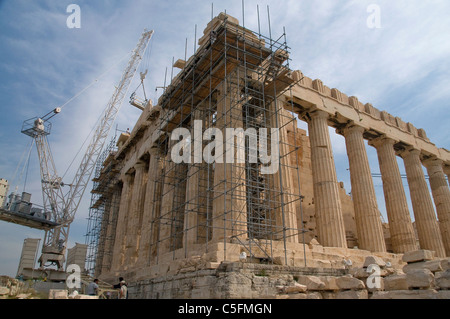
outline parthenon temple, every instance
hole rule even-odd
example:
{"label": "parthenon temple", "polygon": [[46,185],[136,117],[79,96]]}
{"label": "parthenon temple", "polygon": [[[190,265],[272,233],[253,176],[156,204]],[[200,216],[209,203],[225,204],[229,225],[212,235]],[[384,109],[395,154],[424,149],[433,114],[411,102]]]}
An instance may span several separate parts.
{"label": "parthenon temple", "polygon": [[[222,297],[218,292],[228,290],[228,297],[249,297],[248,292],[233,292],[219,279],[227,273],[253,267],[266,274],[281,273],[303,275],[346,276],[349,267],[362,267],[367,257],[373,256],[400,270],[404,265],[403,254],[416,251],[431,251],[435,260],[443,260],[450,256],[450,189],[447,180],[450,174],[450,152],[433,144],[423,129],[344,93],[289,67],[289,48],[284,34],[276,40],[241,27],[237,19],[222,13],[209,22],[194,54],[186,60],[178,60],[174,67],[180,69],[154,106],[150,100],[130,133],[123,133],[107,149],[99,162],[92,192],[92,236],[96,243],[90,249],[92,270],[96,277],[115,283],[120,275],[127,279],[131,295],[137,298]],[[330,127],[345,138],[351,182],[351,197],[338,180],[329,131]],[[383,221],[376,195],[372,172],[380,171],[388,221]],[[175,163],[172,151],[181,144],[192,148],[184,162]],[[413,211],[408,208],[408,201],[398,163],[398,156],[403,159]],[[379,168],[369,164],[366,142],[377,151]],[[228,128],[244,129],[243,143],[234,143],[236,135],[224,134]],[[172,132],[180,128],[192,136],[183,142]],[[273,128],[278,129],[278,155],[272,146]],[[276,166],[273,174],[263,173],[271,164]],[[232,161],[225,152],[232,144]],[[210,154],[216,161],[205,161],[204,154]],[[307,131],[299,127],[300,120],[307,123]],[[243,153],[245,161],[234,160]],[[264,158],[262,145],[268,148]]]}

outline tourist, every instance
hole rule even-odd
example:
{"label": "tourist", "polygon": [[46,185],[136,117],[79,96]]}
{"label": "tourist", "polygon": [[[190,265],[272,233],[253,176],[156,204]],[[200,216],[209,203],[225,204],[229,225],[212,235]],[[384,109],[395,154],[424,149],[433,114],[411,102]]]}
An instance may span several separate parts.
{"label": "tourist", "polygon": [[94,296],[96,296],[97,295],[99,286],[98,285],[99,280],[98,279],[94,279],[94,281],[89,284],[87,288],[87,295]]}
{"label": "tourist", "polygon": [[119,299],[128,299],[128,291],[127,287],[126,282],[122,280],[120,283]]}

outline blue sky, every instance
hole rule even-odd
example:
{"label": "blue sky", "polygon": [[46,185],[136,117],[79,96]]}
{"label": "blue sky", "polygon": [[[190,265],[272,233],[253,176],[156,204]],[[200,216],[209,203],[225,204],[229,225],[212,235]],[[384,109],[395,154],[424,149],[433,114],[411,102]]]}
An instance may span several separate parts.
{"label": "blue sky", "polygon": [[[243,21],[242,0],[218,1],[100,0],[92,1],[70,0],[0,0],[0,148],[2,156],[0,163],[0,177],[12,180],[21,157],[29,145],[29,137],[20,133],[23,121],[36,116],[41,116],[66,102],[107,70],[110,71],[79,97],[66,106],[60,114],[52,120],[52,134],[49,138],[58,171],[64,173],[111,96],[128,59],[120,60],[134,48],[144,28],[156,30],[149,48],[149,57],[145,62],[149,69],[146,85],[149,97],[156,101],[160,92],[154,89],[163,85],[165,68],[170,66],[173,57],[184,59],[186,37],[188,41],[188,57],[193,53],[195,29],[197,24],[197,40],[211,17],[212,2],[214,16],[223,11]],[[269,5],[273,37],[279,37],[286,27],[288,44],[291,48],[291,69],[299,69],[308,77],[321,79],[327,86],[337,88],[350,96],[355,95],[364,103],[370,102],[376,107],[426,130],[428,138],[439,147],[450,149],[449,121],[450,81],[450,18],[450,2],[433,0],[362,1],[304,0],[253,1],[245,0],[245,26],[253,30],[258,30],[257,8],[259,4],[262,34],[268,35],[267,8]],[[15,276],[24,238],[43,238],[43,232],[0,222],[0,274]],[[71,228],[69,247],[77,243],[84,243],[90,199],[89,186]],[[339,180],[344,181],[347,192],[351,191],[344,139],[331,131]],[[36,150],[33,148],[25,189],[32,194],[32,202],[42,203]],[[127,103],[128,96],[117,118],[118,129],[132,128],[141,112]],[[73,2],[81,7],[81,29],[69,29],[65,23],[69,15],[65,9]],[[374,3],[380,7],[381,28],[369,28],[367,7]],[[381,212],[385,215],[381,179],[374,179]],[[367,147],[372,171],[377,174],[379,170],[375,149]],[[66,175],[70,182],[81,159],[79,156]],[[22,191],[25,175],[20,182],[12,186]],[[133,91],[139,83],[135,80],[131,87]],[[404,173],[403,164],[399,158],[400,170]],[[409,198],[406,180],[405,189]]]}

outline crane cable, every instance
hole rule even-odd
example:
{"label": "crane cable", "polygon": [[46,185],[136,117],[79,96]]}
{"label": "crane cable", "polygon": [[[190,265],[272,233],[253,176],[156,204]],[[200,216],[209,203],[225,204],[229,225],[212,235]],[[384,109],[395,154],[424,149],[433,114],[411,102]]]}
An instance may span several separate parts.
{"label": "crane cable", "polygon": [[150,66],[150,58],[153,45],[152,46],[153,43],[150,39],[149,47],[145,52],[141,63],[139,67],[140,71],[141,78],[141,82],[133,92],[132,91],[131,98],[133,99],[138,89],[142,86],[143,90],[144,96],[145,101],[147,101],[147,97],[144,84],[144,81],[146,77],[148,70]]}
{"label": "crane cable", "polygon": [[[28,174],[29,163],[30,161],[31,153],[35,140],[31,139],[30,143],[27,149],[25,149],[17,166],[14,173],[13,178],[11,185],[15,184],[15,188],[14,193],[16,193],[18,189],[18,187],[21,182],[25,170],[26,168],[26,179],[23,187],[23,191],[25,191],[26,186],[26,182]],[[22,165],[23,165],[23,167],[18,178],[18,181],[16,181],[17,176],[19,169]],[[26,158],[24,162],[24,160],[26,154]]]}
{"label": "crane cable", "polygon": [[71,167],[75,161],[75,160],[78,156],[88,140],[91,136],[96,127],[100,120],[103,116],[103,111],[98,118],[96,122],[93,126],[89,134],[88,134],[86,138],[79,149],[78,150],[76,154],[73,158],[71,162],[65,172],[62,177],[63,180]]}
{"label": "crane cable", "polygon": [[91,83],[86,87],[83,89],[78,93],[71,98],[65,103],[58,108],[62,109],[63,108],[91,87],[95,84],[112,69],[116,66],[132,53],[132,52],[133,51],[129,52],[114,64],[103,73],[99,76]]}
{"label": "crane cable", "polygon": [[[59,108],[61,109],[71,102],[73,100],[79,96],[85,91],[95,84],[100,79],[121,62],[132,53],[134,51],[130,51],[124,56],[109,68],[90,84],[74,96],[61,106]],[[102,113],[93,127],[91,131],[86,138],[79,149],[66,170],[62,177],[63,180],[64,178],[70,169],[83,148],[91,135],[93,131],[100,119],[103,114],[104,113]]]}
{"label": "crane cable", "polygon": [[[23,187],[23,192],[25,192],[27,184],[29,168],[30,161],[31,155],[31,149],[33,145],[33,141],[31,144],[31,146],[28,155],[27,161],[26,162],[26,166],[24,168],[26,167],[25,175],[25,179]],[[22,173],[23,175],[23,172]]]}

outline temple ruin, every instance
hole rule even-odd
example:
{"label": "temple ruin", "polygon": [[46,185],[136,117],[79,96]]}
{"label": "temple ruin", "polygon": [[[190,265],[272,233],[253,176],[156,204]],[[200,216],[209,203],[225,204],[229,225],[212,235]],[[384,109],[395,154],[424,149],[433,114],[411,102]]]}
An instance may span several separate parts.
{"label": "temple ruin", "polygon": [[[446,178],[450,173],[450,152],[435,145],[427,137],[425,131],[397,117],[326,85],[319,79],[313,80],[289,67],[289,48],[284,34],[276,40],[240,26],[237,19],[222,13],[208,24],[194,54],[186,61],[178,60],[176,66],[181,70],[173,79],[155,105],[148,103],[130,134],[123,133],[105,152],[99,163],[94,183],[88,239],[93,240],[89,250],[91,272],[104,281],[115,282],[120,275],[128,281],[131,296],[135,298],[252,298],[276,295],[276,285],[270,278],[283,275],[301,279],[308,276],[321,276],[326,286],[331,278],[358,278],[354,269],[365,269],[370,258],[388,274],[400,276],[396,271],[405,266],[404,254],[417,251],[432,252],[432,256],[419,260],[440,261],[439,271],[446,270],[444,263],[450,255],[450,190]],[[345,137],[351,180],[351,198],[337,178],[329,131],[329,126]],[[364,140],[377,151],[385,198],[388,221],[383,223],[379,210]],[[261,143],[271,150],[271,128],[279,128],[279,150],[276,173],[263,175],[263,169],[272,163],[249,160],[251,154],[260,154]],[[200,150],[193,148],[190,161],[175,164],[170,155],[178,140],[170,138],[175,128],[191,132],[192,139],[184,143],[200,146]],[[245,161],[215,161],[211,163],[194,158],[209,152],[217,160],[231,143],[234,155],[244,154]],[[397,161],[397,155],[404,160],[415,222],[413,226]],[[237,143],[213,129],[225,132],[227,128],[244,129],[257,135],[245,134],[245,143]],[[252,274],[253,281],[236,284],[232,277],[243,273]],[[194,129],[199,123],[210,139],[199,136]],[[298,121],[306,121],[309,134],[298,127]],[[423,164],[428,171],[431,194],[423,171]],[[224,148],[213,147],[220,138]],[[309,287],[303,279],[298,282]]]}

